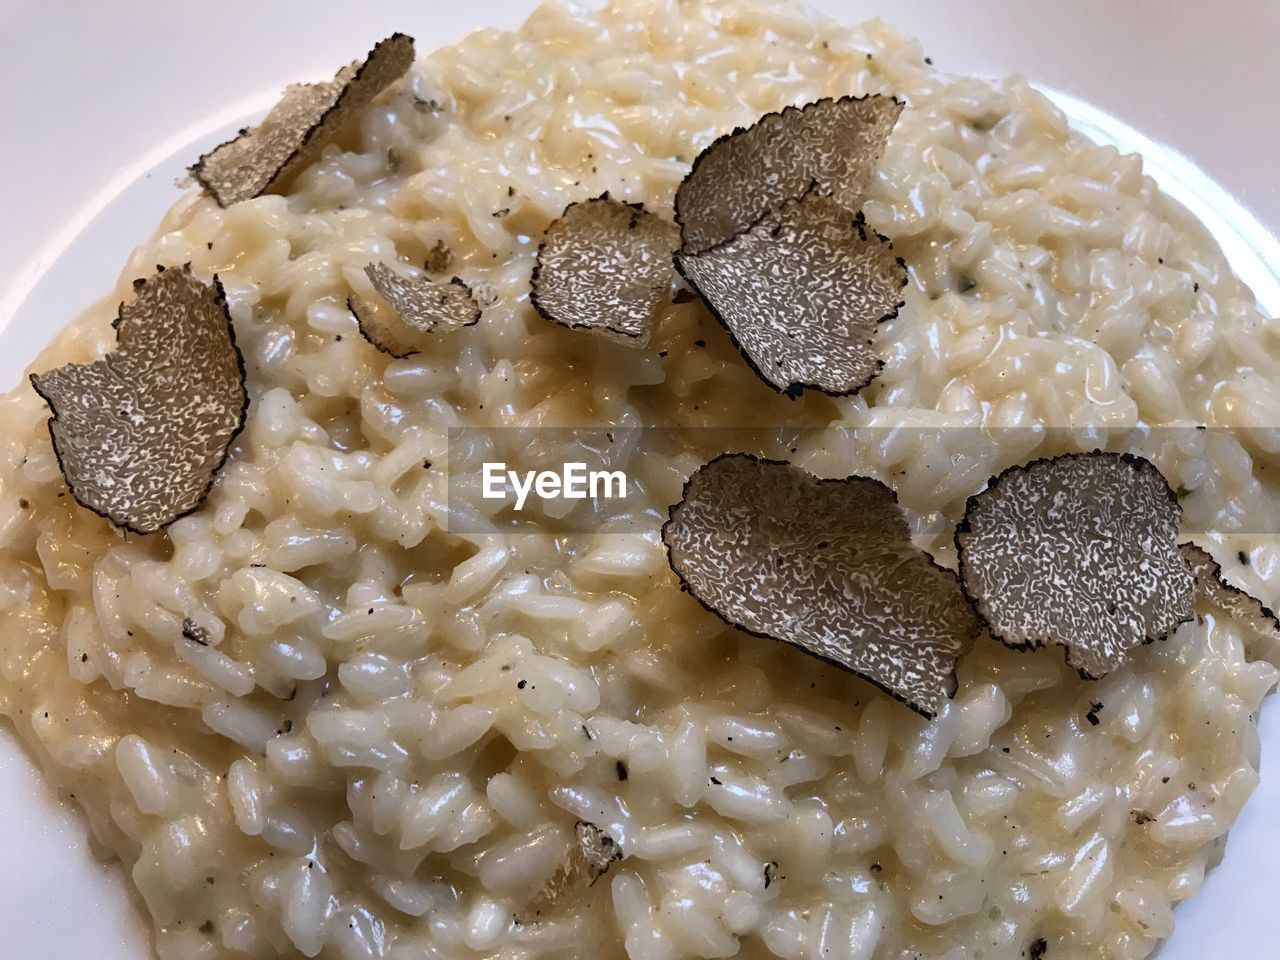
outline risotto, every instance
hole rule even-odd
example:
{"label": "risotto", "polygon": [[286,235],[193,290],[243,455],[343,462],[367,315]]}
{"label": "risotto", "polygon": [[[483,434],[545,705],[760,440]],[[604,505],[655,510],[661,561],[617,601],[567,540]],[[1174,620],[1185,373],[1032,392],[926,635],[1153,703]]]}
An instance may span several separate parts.
{"label": "risotto", "polygon": [[[1098,683],[1081,680],[1055,648],[1019,654],[985,638],[960,662],[956,695],[928,722],[861,681],[785,646],[731,629],[679,590],[658,529],[690,472],[726,447],[724,429],[759,424],[795,427],[787,459],[823,477],[860,472],[892,483],[922,546],[954,566],[948,531],[989,476],[1031,457],[1110,445],[1144,452],[1180,490],[1185,532],[1209,546],[1230,577],[1269,603],[1280,599],[1280,554],[1266,525],[1276,515],[1280,409],[1280,340],[1211,238],[1144,175],[1142,160],[1084,140],[1044,96],[1016,77],[996,84],[937,73],[917,44],[878,20],[850,29],[787,3],[620,0],[601,12],[545,5],[515,34],[485,30],[421,60],[280,195],[221,206],[196,191],[184,196],[128,264],[113,295],[58,337],[31,369],[96,359],[114,347],[114,309],[158,263],[222,280],[247,370],[249,419],[204,506],[155,535],[127,536],[71,499],[50,444],[47,406],[25,383],[0,403],[0,707],[53,783],[84,810],[97,848],[129,869],[164,960],[317,957],[352,960],[783,958],[793,960],[1146,958],[1173,931],[1172,905],[1196,892],[1257,780],[1256,709],[1277,678],[1280,650],[1211,606]],[[670,219],[674,193],[699,150],[725,132],[792,103],[873,92],[907,101],[863,208],[911,269],[903,307],[874,340],[885,369],[857,396],[785,398],[761,382],[696,298],[668,297],[643,347],[547,323],[529,304],[529,280],[541,234],[568,204],[608,193]],[[571,459],[555,427],[689,428],[658,457],[636,450],[625,464],[637,490],[602,528],[564,531],[545,516],[509,536],[472,484],[450,482],[456,428],[531,430],[551,460]],[[447,256],[486,308],[481,322],[432,339],[424,353],[393,360],[360,337],[347,297],[370,295],[367,263]]]}

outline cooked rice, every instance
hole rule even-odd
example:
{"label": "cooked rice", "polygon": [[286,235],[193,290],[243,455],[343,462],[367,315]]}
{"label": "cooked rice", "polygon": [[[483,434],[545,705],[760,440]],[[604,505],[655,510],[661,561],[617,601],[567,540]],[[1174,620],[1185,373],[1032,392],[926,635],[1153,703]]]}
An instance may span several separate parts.
{"label": "cooked rice", "polygon": [[[431,56],[298,180],[290,192],[222,208],[196,193],[183,198],[124,270],[114,295],[58,338],[32,369],[99,357],[111,347],[114,305],[159,262],[224,280],[249,370],[250,420],[205,507],[155,537],[125,537],[69,498],[48,440],[46,406],[23,384],[0,404],[0,704],[50,779],[84,809],[98,844],[130,869],[165,960],[318,956],[347,960],[494,957],[1014,960],[1043,937],[1048,958],[1145,958],[1172,930],[1171,905],[1196,892],[1258,777],[1254,711],[1277,677],[1275,650],[1211,609],[1098,684],[1079,680],[1056,649],[1020,655],[985,640],[961,665],[957,699],[931,724],[858,681],[784,646],[735,633],[676,588],[654,522],[710,447],[630,463],[644,493],[606,535],[503,537],[483,531],[489,505],[446,497],[448,427],[596,424],[722,426],[751,421],[837,427],[792,456],[820,474],[872,473],[893,484],[921,529],[937,510],[953,519],[990,474],[1032,455],[1105,444],[1136,424],[1237,427],[1280,422],[1280,341],[1206,232],[1144,177],[1142,159],[1084,141],[1044,96],[1017,78],[994,84],[935,73],[916,44],[877,20],[852,30],[784,3],[628,0],[599,13],[546,5],[516,34],[486,30]],[[540,232],[570,202],[609,193],[665,214],[695,152],[721,133],[788,104],[874,91],[908,99],[865,211],[913,268],[904,310],[877,335],[887,368],[859,397],[783,399],[758,380],[699,303],[667,305],[645,350],[542,321],[528,304],[528,280]],[[421,264],[442,240],[454,254],[453,270],[497,299],[477,326],[439,337],[430,353],[393,361],[364,342],[344,304],[370,293],[363,266],[396,256]],[[1188,430],[1148,451],[1186,496],[1188,529],[1259,530],[1276,509],[1274,431]],[[548,903],[537,899],[573,850],[580,819],[607,831],[625,854],[597,883]],[[1229,575],[1274,605],[1280,597],[1280,551],[1266,536],[1216,538]],[[996,430],[980,445],[969,428],[1072,426],[1065,434]],[[183,638],[184,619],[203,632],[208,647]]]}

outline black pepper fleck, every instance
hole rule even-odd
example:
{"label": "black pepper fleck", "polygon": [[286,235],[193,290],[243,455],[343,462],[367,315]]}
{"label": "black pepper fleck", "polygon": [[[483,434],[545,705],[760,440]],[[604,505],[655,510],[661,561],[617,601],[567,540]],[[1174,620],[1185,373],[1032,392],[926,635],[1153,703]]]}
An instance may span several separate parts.
{"label": "black pepper fleck", "polygon": [[777,861],[770,861],[765,863],[763,871],[764,881],[764,888],[767,890],[775,880],[777,876],[778,866]]}

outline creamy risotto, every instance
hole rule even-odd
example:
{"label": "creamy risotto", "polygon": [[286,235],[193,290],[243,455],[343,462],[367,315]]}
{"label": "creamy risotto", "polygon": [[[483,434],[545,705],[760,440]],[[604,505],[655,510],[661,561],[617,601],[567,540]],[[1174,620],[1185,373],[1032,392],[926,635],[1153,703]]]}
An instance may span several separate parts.
{"label": "creamy risotto", "polygon": [[[1017,78],[994,84],[940,75],[917,45],[880,21],[849,29],[786,3],[625,0],[599,13],[546,5],[516,34],[484,30],[423,60],[288,189],[224,209],[193,191],[131,260],[112,296],[57,339],[32,369],[97,358],[112,347],[114,307],[159,263],[222,279],[248,369],[250,418],[204,507],[155,536],[126,536],[71,500],[50,445],[47,408],[25,383],[0,405],[0,705],[53,783],[85,811],[97,848],[129,869],[164,960],[248,957],[651,960],[718,957],[855,960],[1145,957],[1174,930],[1170,906],[1196,892],[1258,777],[1254,711],[1277,677],[1276,650],[1210,608],[1100,682],[1080,681],[1056,649],[1017,654],[986,638],[960,663],[958,694],[930,723],[861,682],[786,646],[733,631],[678,589],[657,531],[687,474],[719,450],[711,443],[630,464],[641,494],[600,534],[500,536],[482,522],[493,511],[449,486],[449,427],[793,425],[812,429],[789,459],[822,476],[868,473],[889,481],[940,563],[954,562],[937,517],[955,520],[989,475],[1029,457],[1116,443],[1157,424],[1145,451],[1183,495],[1187,531],[1206,541],[1231,577],[1271,603],[1280,597],[1280,552],[1262,532],[1276,508],[1276,435],[1240,427],[1280,422],[1280,341],[1211,239],[1144,176],[1142,159],[1084,141],[1045,97]],[[886,370],[858,397],[785,399],[760,382],[699,302],[667,302],[645,348],[549,324],[528,305],[529,276],[542,230],[571,202],[609,193],[669,217],[674,192],[701,147],[764,112],[834,94],[894,93],[908,101],[864,207],[911,268],[905,308],[876,335]],[[346,298],[370,295],[364,265],[397,257],[419,263],[445,249],[488,306],[480,324],[437,338],[426,353],[393,361],[360,337]],[[585,827],[593,825],[604,875],[591,884],[562,871]],[[188,620],[209,645],[183,638]]]}

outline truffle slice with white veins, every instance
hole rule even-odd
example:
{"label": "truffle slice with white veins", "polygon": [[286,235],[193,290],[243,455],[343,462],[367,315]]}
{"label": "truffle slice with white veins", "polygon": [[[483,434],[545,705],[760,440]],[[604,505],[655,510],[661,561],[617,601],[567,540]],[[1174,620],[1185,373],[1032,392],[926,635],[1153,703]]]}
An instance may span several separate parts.
{"label": "truffle slice with white veins", "polygon": [[1222,568],[1208,552],[1194,543],[1186,542],[1181,545],[1181,552],[1196,580],[1198,597],[1207,603],[1217,607],[1245,624],[1258,633],[1269,635],[1272,639],[1280,641],[1280,620],[1271,609],[1246,591],[1227,582],[1222,575]]}
{"label": "truffle slice with white veins", "polygon": [[1148,460],[1134,455],[1096,451],[1065,455],[1011,468],[991,480],[986,490],[970,498],[955,537],[962,585],[994,637],[1014,649],[1033,649],[1052,642],[1066,648],[1066,661],[1086,679],[1099,678],[1121,666],[1133,648],[1165,637],[1191,616],[1196,584],[1177,543],[1182,511],[1163,474]]}
{"label": "truffle slice with white veins", "polygon": [[875,479],[856,476],[834,480],[818,478],[792,465],[741,454],[719,456],[693,473],[661,532],[671,565],[687,591],[721,619],[752,634],[781,641],[865,679],[930,718],[956,690],[955,665],[982,629],[961,591],[956,576],[915,546],[893,491]]}
{"label": "truffle slice with white veins", "polygon": [[675,197],[676,222],[681,226],[683,252],[690,254],[703,252],[745,231],[766,213],[810,191],[828,195],[851,212],[860,209],[865,192],[904,105],[896,97],[876,95],[829,98],[763,116],[750,127],[738,129],[716,140],[699,155]]}
{"label": "truffle slice with white veins", "polygon": [[832,199],[811,193],[801,199],[790,201],[726,243],[698,254],[676,253],[676,268],[729,333],[753,369],[773,388],[795,398],[806,387],[834,395],[854,394],[872,381],[884,365],[871,345],[878,324],[896,316],[908,278],[904,262],[893,253],[893,245]]}
{"label": "truffle slice with white veins", "polygon": [[340,70],[332,81],[291,85],[259,126],[242,130],[239,135],[200,157],[190,170],[195,180],[223,207],[261,195],[313,161],[327,142],[385,89],[404,75],[414,61],[414,39],[398,32],[376,44],[364,62],[354,62]]}
{"label": "truffle slice with white veins", "polygon": [[377,349],[395,358],[404,358],[420,352],[426,347],[426,340],[432,333],[447,332],[473,325],[479,321],[482,311],[470,287],[458,277],[445,281],[437,281],[425,276],[411,278],[400,275],[383,263],[366,265],[365,273],[384,304],[359,302],[352,297],[347,304],[355,316],[361,333]]}
{"label": "truffle slice with white veins", "polygon": [[159,268],[150,279],[135,281],[136,299],[121,305],[116,321],[117,349],[94,363],[68,365],[30,376],[34,388],[53,410],[49,425],[54,449],[71,493],[78,503],[132,532],[152,533],[199,507],[245,421],[248,401],[242,357],[237,347],[225,295],[216,276],[210,285],[197,280],[187,268]]}
{"label": "truffle slice with white veins", "polygon": [[623,851],[613,837],[592,823],[580,821],[575,825],[575,835],[564,860],[546,884],[530,902],[525,912],[527,920],[534,920],[554,906],[594,886],[608,871],[613,863],[623,859]]}
{"label": "truffle slice with white veins", "polygon": [[562,326],[602,331],[640,343],[647,341],[656,308],[670,294],[673,275],[671,256],[679,241],[676,226],[644,209],[643,205],[612,200],[607,193],[599,198],[571,204],[547,229],[532,276],[531,302],[541,315]]}

